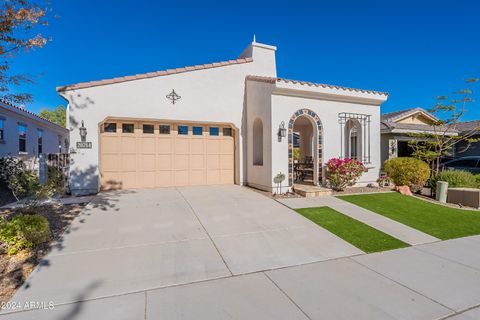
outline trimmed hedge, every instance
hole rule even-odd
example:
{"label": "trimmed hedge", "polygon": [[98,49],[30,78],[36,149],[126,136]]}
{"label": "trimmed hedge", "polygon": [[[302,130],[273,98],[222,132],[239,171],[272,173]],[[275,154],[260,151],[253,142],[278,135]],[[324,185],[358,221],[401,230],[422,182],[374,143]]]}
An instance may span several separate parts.
{"label": "trimmed hedge", "polygon": [[478,187],[480,180],[480,175],[476,175],[476,176],[471,173],[467,171],[461,170],[446,170],[438,173],[433,177],[429,178],[429,184],[434,193],[436,190],[436,183],[439,181],[443,181],[448,182],[448,186],[453,188],[458,187],[470,188],[474,188]]}
{"label": "trimmed hedge", "polygon": [[430,169],[427,163],[418,159],[409,157],[399,157],[385,161],[384,165],[384,169],[395,184],[397,186],[401,186],[405,185],[409,186],[411,190],[415,192],[420,190],[426,183],[430,175]]}

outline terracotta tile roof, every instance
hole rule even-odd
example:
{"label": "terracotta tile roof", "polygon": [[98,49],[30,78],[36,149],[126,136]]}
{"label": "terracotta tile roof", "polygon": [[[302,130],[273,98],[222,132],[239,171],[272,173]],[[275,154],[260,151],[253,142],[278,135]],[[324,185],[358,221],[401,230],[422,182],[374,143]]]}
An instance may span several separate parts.
{"label": "terracotta tile roof", "polygon": [[65,130],[67,130],[66,128],[55,123],[37,114],[20,107],[17,106],[9,102],[2,99],[0,99],[0,107],[3,107],[8,110],[9,109],[4,106],[12,107],[13,111],[21,113],[23,112],[39,119],[47,122],[61,128]]}
{"label": "terracotta tile roof", "polygon": [[173,69],[169,69],[161,71],[152,72],[130,76],[119,77],[115,78],[95,81],[86,82],[63,86],[56,87],[57,92],[86,88],[130,81],[134,80],[150,78],[193,71],[207,69],[239,64],[248,63],[253,61],[253,59],[249,57],[250,58],[242,58],[234,60],[225,61],[199,65],[189,66]]}
{"label": "terracotta tile roof", "polygon": [[403,118],[411,114],[418,112],[422,112],[431,117],[432,118],[437,120],[438,118],[424,109],[422,108],[407,108],[409,109],[405,109],[392,112],[383,114],[381,116],[381,121],[392,122],[399,119]]}
{"label": "terracotta tile roof", "polygon": [[249,80],[270,83],[274,83],[279,82],[297,84],[324,88],[341,90],[355,92],[367,93],[372,94],[388,96],[389,93],[376,91],[359,89],[340,86],[325,84],[316,83],[303,81],[293,80],[275,77],[269,77],[252,75],[248,75],[246,78]]}

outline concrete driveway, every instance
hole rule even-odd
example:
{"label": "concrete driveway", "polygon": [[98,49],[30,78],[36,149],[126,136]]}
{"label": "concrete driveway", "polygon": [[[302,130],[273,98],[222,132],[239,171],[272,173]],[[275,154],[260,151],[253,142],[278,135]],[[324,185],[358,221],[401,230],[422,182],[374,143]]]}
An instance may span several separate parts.
{"label": "concrete driveway", "polygon": [[[56,306],[80,301],[116,296],[169,286],[208,280],[302,264],[358,254],[362,252],[329,232],[321,228],[279,203],[246,188],[238,186],[210,186],[202,187],[168,188],[112,192],[99,195],[74,222],[70,229],[57,246],[31,275],[24,286],[19,289],[12,302],[53,302]],[[135,303],[136,296],[132,296],[131,303]]]}

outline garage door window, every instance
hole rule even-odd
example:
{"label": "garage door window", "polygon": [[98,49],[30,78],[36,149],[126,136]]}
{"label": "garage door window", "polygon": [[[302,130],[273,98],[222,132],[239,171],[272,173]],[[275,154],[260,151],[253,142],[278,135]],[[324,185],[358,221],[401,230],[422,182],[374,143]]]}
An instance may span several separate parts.
{"label": "garage door window", "polygon": [[188,135],[188,126],[178,126],[178,134],[181,135]]}
{"label": "garage door window", "polygon": [[203,127],[194,126],[192,129],[193,135],[200,135],[200,137],[203,133]]}
{"label": "garage door window", "polygon": [[125,133],[134,133],[134,124],[122,124],[122,132]]}
{"label": "garage door window", "polygon": [[154,132],[154,125],[144,124],[143,127],[143,133],[146,134],[153,134]]}
{"label": "garage door window", "polygon": [[219,134],[219,128],[217,127],[210,127],[209,130],[210,136],[218,136]]}
{"label": "garage door window", "polygon": [[105,123],[104,126],[104,132],[115,133],[116,131],[116,123]]}
{"label": "garage door window", "polygon": [[232,129],[230,128],[223,128],[223,136],[232,136]]}
{"label": "garage door window", "polygon": [[161,125],[160,124],[159,129],[160,134],[170,134],[170,125]]}

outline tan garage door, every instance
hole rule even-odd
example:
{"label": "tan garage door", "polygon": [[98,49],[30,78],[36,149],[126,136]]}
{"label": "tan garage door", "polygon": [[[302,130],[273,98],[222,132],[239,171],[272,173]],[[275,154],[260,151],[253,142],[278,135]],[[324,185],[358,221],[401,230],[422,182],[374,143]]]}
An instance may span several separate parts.
{"label": "tan garage door", "polygon": [[226,125],[210,124],[198,124],[158,122],[130,121],[121,121],[107,121],[101,125],[100,150],[100,168],[102,189],[150,188],[155,187],[197,185],[224,184],[234,184],[234,141],[232,128]]}

